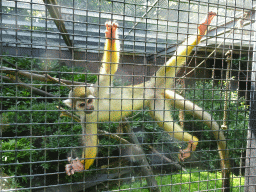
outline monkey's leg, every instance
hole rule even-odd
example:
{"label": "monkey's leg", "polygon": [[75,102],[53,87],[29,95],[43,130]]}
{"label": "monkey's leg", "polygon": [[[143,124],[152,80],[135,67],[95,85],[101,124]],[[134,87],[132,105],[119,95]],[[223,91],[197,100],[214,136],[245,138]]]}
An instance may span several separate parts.
{"label": "monkey's leg", "polygon": [[107,22],[106,25],[106,30],[105,34],[106,40],[104,48],[104,52],[102,62],[102,66],[101,66],[99,78],[98,83],[101,86],[109,86],[113,81],[113,76],[117,70],[118,68],[119,58],[120,46],[118,38],[118,33],[117,29],[118,25],[115,23]]}
{"label": "monkey's leg", "polygon": [[209,12],[205,22],[199,25],[197,33],[198,33],[188,38],[184,43],[179,46],[173,56],[168,60],[164,66],[159,69],[156,73],[156,77],[155,77],[150,81],[155,81],[156,87],[160,87],[169,88],[173,85],[173,79],[171,78],[164,78],[167,77],[175,77],[176,72],[177,72],[182,65],[184,65],[188,55],[192,52],[193,48],[200,43],[201,38],[206,34],[208,25],[209,25],[216,14],[217,13]]}
{"label": "monkey's leg", "polygon": [[190,152],[195,150],[198,143],[198,138],[188,133],[183,131],[183,130],[178,124],[173,122],[173,119],[170,112],[170,102],[166,101],[163,96],[160,95],[159,97],[154,100],[151,100],[149,106],[152,111],[150,112],[152,116],[157,122],[159,126],[163,127],[166,132],[171,136],[178,140],[188,142],[188,147],[185,149],[180,151],[179,158],[179,159],[183,161],[186,158],[190,157]]}
{"label": "monkey's leg", "polygon": [[120,46],[118,38],[118,32],[117,30],[118,24],[116,23],[107,22],[106,25],[106,31],[105,33],[106,41],[104,49],[104,53],[102,61],[103,63],[103,70],[104,68],[103,74],[115,74],[115,71],[116,73],[118,67],[119,59]]}
{"label": "monkey's leg", "polygon": [[215,138],[218,144],[218,148],[220,156],[222,161],[223,167],[229,167],[229,163],[228,152],[226,149],[226,140],[223,131],[221,130],[220,129],[218,124],[212,117],[209,113],[203,110],[203,109],[192,102],[188,100],[186,100],[181,96],[173,91],[169,90],[167,90],[161,94],[167,99],[166,102],[171,102],[169,103],[177,108],[186,110],[186,113],[189,113],[200,119],[204,120],[203,123],[207,125],[213,132]]}

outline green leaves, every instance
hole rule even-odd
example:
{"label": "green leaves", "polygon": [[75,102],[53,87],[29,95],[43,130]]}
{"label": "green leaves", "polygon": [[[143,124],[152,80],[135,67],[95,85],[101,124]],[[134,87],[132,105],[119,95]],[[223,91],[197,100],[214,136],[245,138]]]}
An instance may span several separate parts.
{"label": "green leaves", "polygon": [[[16,138],[18,139],[2,140],[2,163],[7,164],[14,163],[14,165],[3,166],[3,168],[4,172],[11,175],[15,173],[19,173],[15,175],[21,175],[25,174],[24,170],[26,169],[24,163],[28,162],[27,163],[27,164],[32,161],[33,161],[33,155],[36,154],[35,148],[32,144],[28,138]],[[21,163],[23,164],[18,164]]]}

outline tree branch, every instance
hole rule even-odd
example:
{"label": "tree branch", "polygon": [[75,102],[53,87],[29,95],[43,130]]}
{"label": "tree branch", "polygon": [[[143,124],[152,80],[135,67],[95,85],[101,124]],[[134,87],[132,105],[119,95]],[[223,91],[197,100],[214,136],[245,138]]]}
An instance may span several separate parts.
{"label": "tree branch", "polygon": [[57,0],[44,0],[44,2],[49,12],[55,23],[55,24],[60,32],[63,39],[65,43],[68,47],[69,50],[72,54],[73,43],[70,39],[70,37],[68,31],[66,29],[65,24],[61,15],[60,8],[57,2]]}
{"label": "tree branch", "polygon": [[2,71],[9,74],[16,74],[26,78],[31,79],[31,78],[36,80],[49,82],[60,83],[60,82],[65,84],[68,85],[84,85],[84,83],[82,82],[77,82],[63,79],[51,77],[50,75],[42,75],[34,73],[32,73],[25,71],[17,69],[15,69],[7,67],[1,66],[0,69],[0,71]]}
{"label": "tree branch", "polygon": [[32,93],[33,91],[37,94],[42,96],[46,96],[51,97],[55,99],[55,98],[59,98],[58,97],[50,93],[46,92],[34,87],[22,82],[22,81],[17,79],[17,81],[15,78],[11,78],[6,76],[2,76],[2,78],[11,82],[15,84],[13,85],[17,85],[24,88],[31,90]]}

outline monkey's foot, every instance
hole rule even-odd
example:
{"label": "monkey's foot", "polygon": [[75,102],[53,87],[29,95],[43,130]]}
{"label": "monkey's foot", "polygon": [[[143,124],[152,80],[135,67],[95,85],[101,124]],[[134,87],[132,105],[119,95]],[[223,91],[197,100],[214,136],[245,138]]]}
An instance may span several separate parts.
{"label": "monkey's foot", "polygon": [[84,167],[80,160],[77,158],[74,160],[73,161],[71,157],[68,157],[68,161],[72,164],[67,164],[65,168],[66,173],[68,176],[72,175],[76,172],[80,172],[84,170]]}
{"label": "monkey's foot", "polygon": [[179,153],[178,157],[180,161],[184,161],[185,159],[190,157],[191,155],[191,151],[195,151],[195,150],[197,146],[197,141],[195,144],[194,141],[190,140],[189,142],[188,140],[188,145],[186,149],[182,150],[180,150],[180,155]]}
{"label": "monkey's foot", "polygon": [[199,42],[200,40],[205,34],[207,30],[208,24],[209,26],[212,20],[216,15],[217,14],[213,12],[209,12],[207,17],[204,23],[200,24],[200,26],[198,28],[198,33],[199,31],[198,37]]}
{"label": "monkey's foot", "polygon": [[117,34],[116,32],[118,25],[117,23],[108,22],[104,25],[106,26],[106,30],[105,35],[107,39],[115,39],[117,38]]}

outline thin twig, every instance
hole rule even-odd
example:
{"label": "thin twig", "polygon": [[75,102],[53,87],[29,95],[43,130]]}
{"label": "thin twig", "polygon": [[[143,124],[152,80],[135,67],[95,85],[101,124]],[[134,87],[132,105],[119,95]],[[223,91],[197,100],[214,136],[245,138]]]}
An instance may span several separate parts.
{"label": "thin twig", "polygon": [[176,168],[181,169],[183,170],[181,171],[187,172],[187,170],[177,163],[172,161],[172,160],[167,157],[159,152],[154,148],[152,146],[148,145],[148,147],[153,151],[151,152],[157,153],[155,154],[161,157],[167,161],[168,162],[174,165]]}

